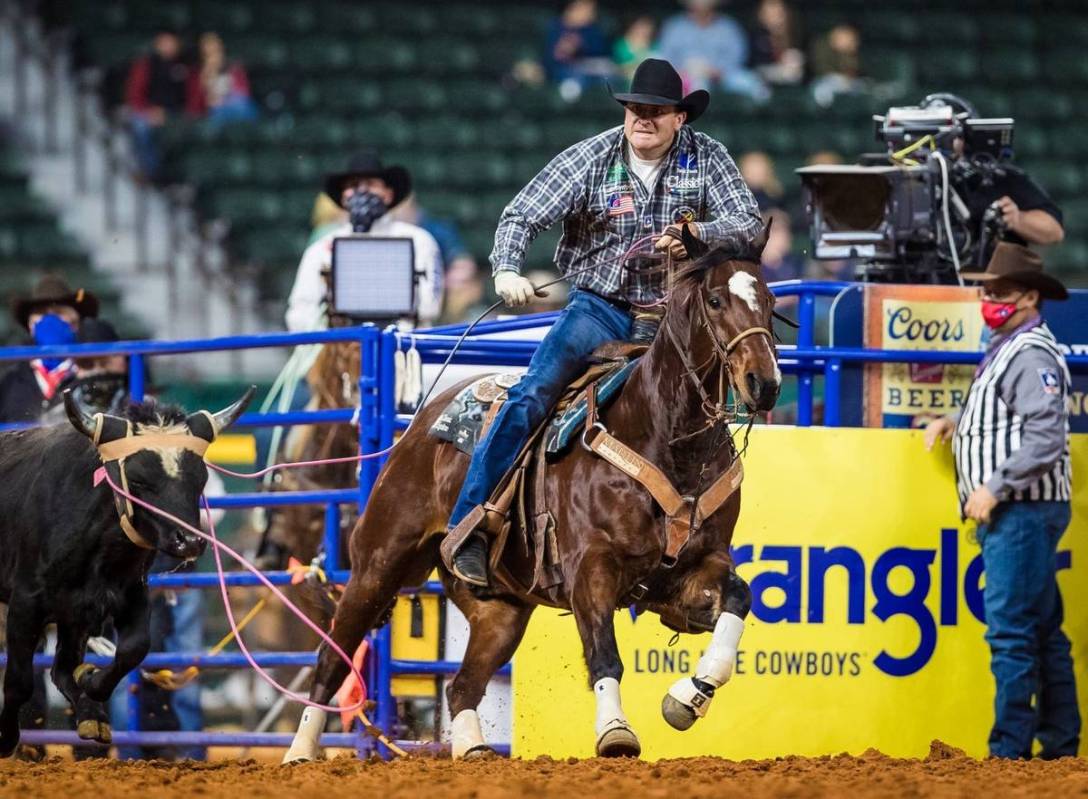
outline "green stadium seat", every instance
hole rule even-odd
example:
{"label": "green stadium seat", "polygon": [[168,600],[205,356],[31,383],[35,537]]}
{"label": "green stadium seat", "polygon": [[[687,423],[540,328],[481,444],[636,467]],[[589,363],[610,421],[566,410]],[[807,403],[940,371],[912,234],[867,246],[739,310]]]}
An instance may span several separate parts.
{"label": "green stadium seat", "polygon": [[259,12],[256,16],[256,24],[261,30],[280,32],[294,36],[310,33],[316,27],[317,15],[313,5],[295,2],[284,3],[263,3],[259,5]]}
{"label": "green stadium seat", "polygon": [[1041,16],[1038,23],[1039,33],[1039,41],[1046,44],[1050,48],[1072,48],[1088,46],[1088,20],[1083,13],[1072,15],[1063,15],[1059,13],[1049,13]]}
{"label": "green stadium seat", "polygon": [[1083,50],[1064,49],[1048,52],[1044,57],[1044,73],[1048,81],[1061,85],[1078,84],[1082,86],[1088,83],[1088,61]]}
{"label": "green stadium seat", "polygon": [[1071,168],[1068,163],[1060,161],[1047,161],[1032,159],[1021,159],[1017,157],[1017,162],[1023,165],[1028,174],[1056,200],[1061,200],[1066,198],[1074,199],[1082,195],[1088,186],[1088,176],[1080,169]]}
{"label": "green stadium seat", "polygon": [[229,50],[233,34],[244,34],[254,29],[256,13],[260,8],[254,4],[233,2],[225,3],[220,0],[200,0],[195,4],[194,19],[202,30],[218,31],[224,38]]}
{"label": "green stadium seat", "polygon": [[908,12],[901,12],[874,7],[867,10],[861,25],[861,33],[867,49],[873,43],[892,45],[901,45],[912,44],[919,40],[921,30],[920,15]]}
{"label": "green stadium seat", "polygon": [[983,40],[986,44],[1000,47],[1009,46],[1018,46],[1026,48],[1034,47],[1037,33],[1035,22],[1030,14],[1004,14],[988,13],[980,17],[981,32]]}
{"label": "green stadium seat", "polygon": [[872,78],[883,81],[901,81],[907,83],[913,83],[915,79],[915,59],[906,51],[901,48],[878,48],[866,46],[863,54],[864,73]]}
{"label": "green stadium seat", "polygon": [[1035,84],[1040,74],[1040,67],[1033,51],[1022,49],[1013,49],[991,50],[987,47],[987,51],[981,60],[981,70],[988,80],[1000,86],[1012,84]]}
{"label": "green stadium seat", "polygon": [[318,16],[317,25],[320,30],[331,33],[357,35],[374,34],[381,30],[375,4],[367,4],[355,2],[336,2],[332,0],[323,0],[315,5]]}
{"label": "green stadium seat", "polygon": [[974,80],[980,74],[979,61],[976,53],[972,50],[953,48],[942,48],[919,53],[918,70],[920,79],[927,81],[939,86],[949,86],[958,82]]}

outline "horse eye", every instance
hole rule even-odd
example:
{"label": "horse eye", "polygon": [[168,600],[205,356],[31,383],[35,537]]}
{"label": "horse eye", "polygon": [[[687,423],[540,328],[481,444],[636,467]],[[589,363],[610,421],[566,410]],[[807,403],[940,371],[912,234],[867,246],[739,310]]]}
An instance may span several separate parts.
{"label": "horse eye", "polygon": [[712,295],[708,298],[707,302],[710,307],[714,309],[719,309],[721,306],[721,301],[716,295]]}

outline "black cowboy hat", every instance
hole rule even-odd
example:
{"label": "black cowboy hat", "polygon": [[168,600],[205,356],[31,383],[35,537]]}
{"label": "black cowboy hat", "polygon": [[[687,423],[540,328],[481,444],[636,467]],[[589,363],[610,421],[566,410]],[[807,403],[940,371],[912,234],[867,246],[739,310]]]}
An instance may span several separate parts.
{"label": "black cowboy hat", "polygon": [[705,111],[709,104],[709,92],[699,89],[683,97],[683,82],[681,76],[669,62],[661,59],[645,59],[637,68],[632,79],[629,93],[616,94],[609,85],[609,91],[613,98],[622,104],[634,103],[652,105],[674,105],[687,113],[686,124],[691,124]]}
{"label": "black cowboy hat", "polygon": [[343,171],[326,175],[324,186],[324,191],[337,205],[341,205],[341,199],[344,183],[351,178],[359,178],[376,177],[388,184],[393,191],[393,200],[390,207],[397,206],[411,191],[411,178],[409,172],[402,166],[383,166],[377,152],[372,149],[367,149],[358,152],[350,157]]}
{"label": "black cowboy hat", "polygon": [[53,274],[47,274],[42,277],[33,288],[29,296],[15,296],[11,303],[12,314],[21,327],[26,328],[31,314],[40,309],[52,305],[64,305],[74,308],[81,318],[92,318],[98,315],[99,300],[93,293],[84,289],[73,290],[63,277]]}
{"label": "black cowboy hat", "polygon": [[1001,241],[997,245],[984,272],[960,272],[963,279],[990,282],[997,280],[1005,280],[1028,289],[1038,290],[1042,298],[1055,300],[1065,300],[1069,297],[1067,289],[1059,280],[1043,271],[1043,262],[1039,254],[1022,245]]}

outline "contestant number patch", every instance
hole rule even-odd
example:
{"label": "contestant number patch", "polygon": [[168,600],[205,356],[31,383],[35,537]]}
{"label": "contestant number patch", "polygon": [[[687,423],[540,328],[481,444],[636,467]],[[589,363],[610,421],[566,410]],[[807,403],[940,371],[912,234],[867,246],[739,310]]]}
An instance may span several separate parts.
{"label": "contestant number patch", "polygon": [[1061,388],[1061,384],[1057,369],[1051,368],[1041,368],[1037,369],[1043,392],[1050,395],[1056,395],[1060,394]]}

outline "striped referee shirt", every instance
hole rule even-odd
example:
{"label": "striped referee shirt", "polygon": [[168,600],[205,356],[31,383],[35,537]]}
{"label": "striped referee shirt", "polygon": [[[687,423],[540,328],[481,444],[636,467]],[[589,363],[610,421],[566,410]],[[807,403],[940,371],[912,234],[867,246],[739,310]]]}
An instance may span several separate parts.
{"label": "striped referee shirt", "polygon": [[1062,352],[1049,328],[1039,318],[1006,336],[995,336],[975,377],[957,423],[953,445],[957,469],[957,487],[962,509],[972,491],[983,483],[999,500],[1070,501],[1071,477],[1067,399],[1071,378]]}
{"label": "striped referee shirt", "polygon": [[490,259],[494,273],[508,269],[520,273],[528,246],[537,235],[562,220],[564,230],[555,254],[555,264],[563,275],[600,264],[598,268],[571,277],[571,284],[613,298],[640,303],[652,302],[662,297],[664,275],[638,276],[623,268],[619,258],[638,239],[661,231],[670,224],[694,221],[698,237],[710,244],[734,242],[744,246],[761,232],[762,222],[755,200],[723,144],[685,125],[680,129],[653,186],[644,186],[629,168],[622,125],[572,145],[557,156],[518,193],[501,214]]}

